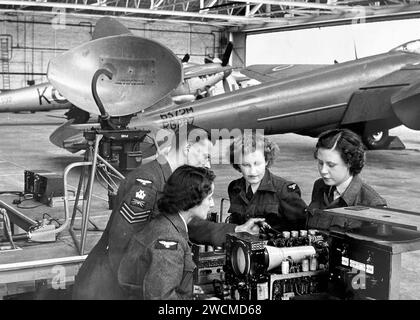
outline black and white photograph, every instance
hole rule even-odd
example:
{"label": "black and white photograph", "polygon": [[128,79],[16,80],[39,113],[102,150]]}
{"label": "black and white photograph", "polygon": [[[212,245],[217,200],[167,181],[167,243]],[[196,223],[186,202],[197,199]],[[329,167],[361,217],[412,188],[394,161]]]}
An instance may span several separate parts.
{"label": "black and white photograph", "polygon": [[420,300],[420,1],[416,0],[91,0],[1,0],[0,5],[0,300],[151,300],[149,315],[159,317],[245,316],[264,317],[281,306],[300,301],[328,301],[328,306],[345,301],[376,300]]}

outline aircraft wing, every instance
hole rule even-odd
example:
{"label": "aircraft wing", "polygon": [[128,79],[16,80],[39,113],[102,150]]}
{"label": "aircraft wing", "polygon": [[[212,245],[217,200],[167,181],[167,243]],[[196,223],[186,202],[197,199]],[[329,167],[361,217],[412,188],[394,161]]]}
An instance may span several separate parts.
{"label": "aircraft wing", "polygon": [[263,64],[259,65],[251,65],[245,68],[240,70],[240,72],[248,77],[259,81],[263,83],[264,82],[285,78],[289,76],[294,75],[305,72],[314,70],[320,68],[327,66],[325,65],[296,64],[284,64],[276,65]]}
{"label": "aircraft wing", "polygon": [[206,76],[206,75],[218,73],[228,71],[233,69],[233,67],[229,66],[225,67],[219,66],[221,67],[215,67],[211,69],[207,69],[203,68],[202,70],[195,70],[187,71],[189,70],[184,71],[184,79],[194,78],[195,77]]}
{"label": "aircraft wing", "polygon": [[415,130],[420,130],[420,116],[417,116],[420,103],[420,65],[408,65],[398,70],[362,86],[352,95],[346,112],[341,123],[346,124],[383,119],[395,114],[400,121],[406,126]]}

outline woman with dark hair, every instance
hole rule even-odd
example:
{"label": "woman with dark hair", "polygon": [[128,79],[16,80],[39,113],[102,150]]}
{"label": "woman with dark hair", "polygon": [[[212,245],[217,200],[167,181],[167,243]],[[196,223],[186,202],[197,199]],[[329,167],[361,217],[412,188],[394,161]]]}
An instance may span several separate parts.
{"label": "woman with dark hair", "polygon": [[166,183],[158,203],[159,215],[141,230],[134,235],[118,269],[118,282],[127,295],[127,299],[140,299],[144,300],[161,299],[191,299],[193,291],[193,271],[195,267],[188,241],[188,223],[194,218],[205,219],[208,211],[213,202],[212,197],[213,193],[215,176],[212,171],[205,168],[183,165],[174,171]]}
{"label": "woman with dark hair", "polygon": [[228,187],[228,191],[230,202],[229,212],[231,213],[229,220],[230,223],[242,224],[250,218],[264,218],[267,223],[277,230],[298,230],[305,227],[306,217],[306,204],[301,198],[300,190],[296,183],[284,179],[271,173],[269,168],[277,156],[278,150],[278,146],[267,139],[261,134],[257,133],[252,133],[237,137],[230,145],[230,162],[234,168],[242,174],[242,178],[232,181]]}
{"label": "woman with dark hair", "polygon": [[322,133],[319,137],[314,154],[314,156],[318,163],[318,168],[321,178],[314,183],[311,202],[308,209],[310,213],[308,217],[308,228],[327,229],[333,226],[352,228],[360,227],[360,223],[356,221],[331,215],[323,214],[315,209],[323,209],[361,205],[372,206],[386,206],[386,201],[371,187],[362,181],[359,175],[365,163],[365,150],[362,142],[359,136],[350,130],[346,129],[334,129]]}

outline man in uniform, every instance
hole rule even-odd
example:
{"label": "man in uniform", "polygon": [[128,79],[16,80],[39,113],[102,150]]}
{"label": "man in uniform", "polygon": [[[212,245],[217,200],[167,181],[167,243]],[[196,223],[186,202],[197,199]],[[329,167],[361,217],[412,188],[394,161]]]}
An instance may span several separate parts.
{"label": "man in uniform", "polygon": [[[146,222],[150,220],[157,208],[156,204],[158,196],[168,178],[175,169],[184,164],[195,166],[210,167],[210,152],[212,145],[207,131],[192,125],[181,126],[173,138],[169,151],[166,156],[161,155],[155,160],[140,166],[128,174],[126,178],[119,187],[116,199],[116,205],[111,214],[110,218],[101,238],[90,253],[77,274],[73,290],[73,299],[121,299],[126,298],[118,285],[117,272],[122,257],[133,234],[142,229]],[[226,234],[232,232],[243,232],[258,233],[259,227],[256,223],[264,219],[251,219],[242,225],[238,225],[194,220],[190,222],[189,227],[191,240],[200,243],[209,243],[219,247],[224,241]]]}
{"label": "man in uniform", "polygon": [[[176,169],[167,181],[157,203],[159,214],[145,228],[134,234],[120,263],[118,271],[118,277],[120,285],[127,294],[128,299],[154,300],[161,299],[180,299],[187,300],[193,298],[193,272],[195,268],[189,243],[187,223],[194,217],[200,220],[204,219],[213,203],[214,182],[215,176],[211,170],[185,165]],[[184,190],[189,190],[188,194]]]}

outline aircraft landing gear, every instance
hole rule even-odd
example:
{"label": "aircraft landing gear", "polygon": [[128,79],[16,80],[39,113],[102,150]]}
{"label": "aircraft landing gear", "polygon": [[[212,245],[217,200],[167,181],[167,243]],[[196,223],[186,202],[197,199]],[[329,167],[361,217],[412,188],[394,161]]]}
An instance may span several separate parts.
{"label": "aircraft landing gear", "polygon": [[90,114],[87,112],[81,109],[74,106],[72,106],[65,114],[68,120],[73,119],[74,119],[74,122],[72,123],[76,124],[87,123],[90,117]]}
{"label": "aircraft landing gear", "polygon": [[385,129],[381,131],[369,131],[365,129],[363,135],[362,134],[362,139],[367,148],[371,150],[384,149],[386,149],[389,143],[389,130]]}

